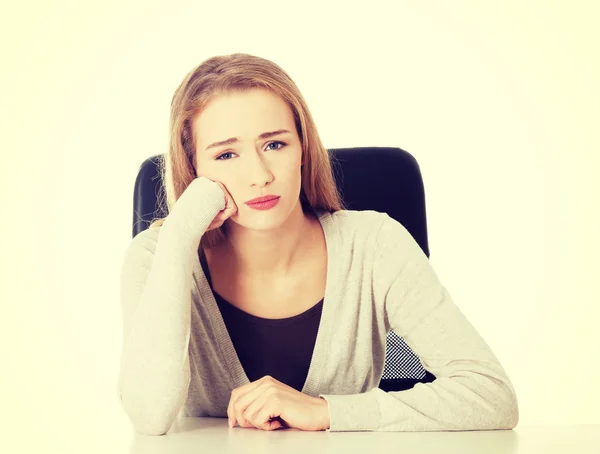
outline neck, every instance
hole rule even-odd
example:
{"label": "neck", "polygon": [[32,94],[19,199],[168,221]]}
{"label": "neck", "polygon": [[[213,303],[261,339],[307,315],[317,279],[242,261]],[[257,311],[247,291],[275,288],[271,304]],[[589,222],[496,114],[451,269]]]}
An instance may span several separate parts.
{"label": "neck", "polygon": [[306,245],[310,244],[313,223],[317,221],[315,215],[310,212],[304,213],[300,201],[284,223],[275,229],[265,230],[254,230],[242,227],[232,222],[227,225],[228,239],[223,245],[237,272],[245,276],[258,278],[262,277],[285,276],[290,275],[295,263],[308,251]]}

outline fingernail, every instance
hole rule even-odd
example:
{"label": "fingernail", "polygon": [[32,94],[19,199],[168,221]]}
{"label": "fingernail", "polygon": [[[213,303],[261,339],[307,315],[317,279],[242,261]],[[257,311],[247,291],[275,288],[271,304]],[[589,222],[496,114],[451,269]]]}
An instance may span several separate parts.
{"label": "fingernail", "polygon": [[228,419],[228,424],[231,429],[232,426],[233,428],[232,423],[231,419]]}

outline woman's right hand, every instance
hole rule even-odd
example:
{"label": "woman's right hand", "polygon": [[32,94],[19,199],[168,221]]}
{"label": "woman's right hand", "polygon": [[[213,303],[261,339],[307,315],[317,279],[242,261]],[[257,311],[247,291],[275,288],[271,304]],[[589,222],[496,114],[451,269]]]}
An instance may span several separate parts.
{"label": "woman's right hand", "polygon": [[227,189],[222,183],[218,181],[212,180],[221,188],[225,195],[225,208],[219,212],[208,227],[207,230],[208,231],[218,228],[229,218],[237,214],[238,210],[237,206],[234,201],[231,195]]}

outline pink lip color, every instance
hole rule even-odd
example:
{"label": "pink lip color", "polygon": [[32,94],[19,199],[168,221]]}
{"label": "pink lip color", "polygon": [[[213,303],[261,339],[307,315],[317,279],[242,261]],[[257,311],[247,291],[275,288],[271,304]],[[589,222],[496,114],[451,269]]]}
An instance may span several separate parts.
{"label": "pink lip color", "polygon": [[248,206],[254,209],[261,210],[267,210],[275,206],[279,201],[279,197],[274,199],[270,200],[264,202],[254,203],[253,204],[247,203]]}

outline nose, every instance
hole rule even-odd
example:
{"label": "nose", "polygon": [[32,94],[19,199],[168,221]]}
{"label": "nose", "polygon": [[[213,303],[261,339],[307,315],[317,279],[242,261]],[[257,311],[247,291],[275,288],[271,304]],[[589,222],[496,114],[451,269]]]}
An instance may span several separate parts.
{"label": "nose", "polygon": [[249,156],[248,168],[247,170],[252,185],[261,187],[269,183],[273,180],[273,175],[269,168],[267,163],[262,155],[262,151],[258,149],[257,153],[251,153],[247,156]]}

